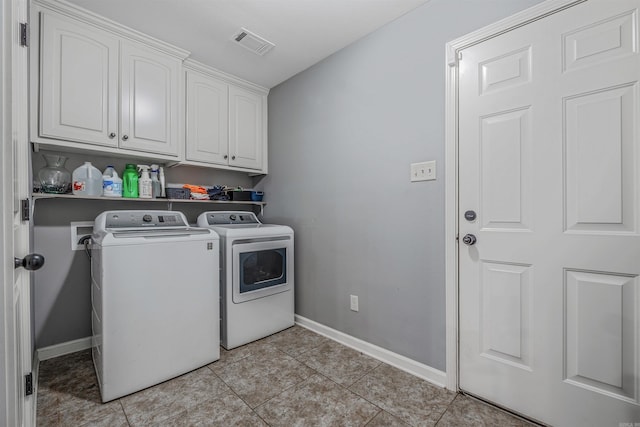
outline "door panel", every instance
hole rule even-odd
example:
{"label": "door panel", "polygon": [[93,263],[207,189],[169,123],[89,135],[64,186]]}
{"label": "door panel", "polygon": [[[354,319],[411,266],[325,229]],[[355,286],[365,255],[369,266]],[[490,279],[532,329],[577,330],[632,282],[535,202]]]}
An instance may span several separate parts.
{"label": "door panel", "polygon": [[[638,47],[638,0],[590,0],[462,50],[459,68],[459,235],[474,234],[478,243],[459,246],[460,338],[460,388],[553,426],[615,426],[630,422],[640,423],[640,240],[638,229],[640,159],[638,79],[640,75]],[[464,211],[477,210],[477,220],[466,221]]]}
{"label": "door panel", "polygon": [[634,169],[633,155],[634,149],[634,130],[632,126],[636,113],[635,106],[638,105],[638,84],[634,83],[617,87],[604,89],[593,93],[583,94],[569,98],[564,101],[565,130],[566,210],[566,228],[573,231],[612,232],[636,232],[635,218],[637,209],[634,202],[635,183],[633,179],[622,179],[632,177]]}
{"label": "door panel", "polygon": [[[576,271],[566,270],[565,275],[566,297],[565,317],[566,329],[566,376],[567,380],[605,394],[611,393],[626,399],[634,400],[635,386],[633,382],[634,366],[634,339],[640,332],[634,321],[635,310],[633,306],[638,280],[637,276],[626,276],[597,272]],[[593,352],[594,347],[601,350]]]}
{"label": "door panel", "polygon": [[482,341],[481,347],[482,355],[497,361],[521,368],[530,371],[532,338],[529,332],[531,328],[531,282],[532,270],[531,266],[489,262],[483,262],[480,284],[480,337]]}

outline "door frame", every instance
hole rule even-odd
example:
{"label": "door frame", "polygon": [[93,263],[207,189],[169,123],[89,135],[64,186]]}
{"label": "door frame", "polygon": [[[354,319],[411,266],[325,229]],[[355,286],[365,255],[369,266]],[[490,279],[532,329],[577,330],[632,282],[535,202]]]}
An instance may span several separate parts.
{"label": "door frame", "polygon": [[[19,199],[29,197],[30,179],[23,179],[24,174],[29,175],[28,112],[28,52],[26,47],[18,46],[19,34],[19,23],[28,22],[28,0],[0,0],[0,20],[3,24],[0,33],[0,124],[2,130],[0,134],[0,166],[0,241],[0,272],[3,282],[0,286],[0,342],[3,348],[0,352],[0,402],[0,424],[14,425],[22,418],[22,426],[29,427],[35,424],[35,395],[26,396],[24,374],[32,370],[33,350],[32,352],[30,274],[22,270],[15,271],[14,258],[26,255],[30,246],[28,229],[29,223],[23,220],[17,233],[14,229],[15,209]],[[15,311],[16,286],[15,281],[16,274],[20,275],[17,282],[21,299],[21,318],[17,319]],[[16,245],[19,249],[16,255]]]}
{"label": "door frame", "polygon": [[[7,182],[3,167],[0,176],[0,241],[0,274],[3,282],[0,292],[0,343],[4,349],[0,353],[0,385],[0,413],[4,415],[0,419],[0,424],[10,425],[15,422],[15,413],[17,392],[14,387],[16,370],[11,348],[7,344],[13,341],[13,277],[9,260],[12,256],[12,245],[7,244],[7,238],[12,242],[11,236],[5,235],[7,230],[12,228],[7,225],[11,218],[6,212],[12,212],[13,199],[5,190],[14,184]],[[11,107],[11,65],[10,61],[11,39],[11,19],[12,13],[11,0],[0,0],[0,21],[2,25],[0,36],[0,149],[3,162],[6,157],[7,148],[12,144]]]}
{"label": "door frame", "polygon": [[459,185],[458,176],[459,172],[458,165],[459,146],[458,135],[458,59],[460,52],[464,49],[528,24],[588,0],[547,0],[537,5],[454,40],[446,44],[446,81],[445,104],[445,285],[446,331],[446,386],[448,390],[459,391],[459,292],[458,273],[459,269],[458,244],[459,216],[458,193]]}

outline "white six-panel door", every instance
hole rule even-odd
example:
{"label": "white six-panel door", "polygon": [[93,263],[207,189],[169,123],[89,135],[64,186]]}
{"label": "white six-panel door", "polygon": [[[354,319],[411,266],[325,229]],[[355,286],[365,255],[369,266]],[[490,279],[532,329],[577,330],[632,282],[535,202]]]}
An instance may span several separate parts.
{"label": "white six-panel door", "polygon": [[[460,389],[554,426],[618,426],[622,423],[640,423],[640,109],[639,0],[590,0],[463,50],[459,66],[459,307],[460,313],[459,336]],[[476,236],[477,243],[467,246],[461,241],[467,233]],[[465,211],[476,211],[476,220],[465,219]]]}

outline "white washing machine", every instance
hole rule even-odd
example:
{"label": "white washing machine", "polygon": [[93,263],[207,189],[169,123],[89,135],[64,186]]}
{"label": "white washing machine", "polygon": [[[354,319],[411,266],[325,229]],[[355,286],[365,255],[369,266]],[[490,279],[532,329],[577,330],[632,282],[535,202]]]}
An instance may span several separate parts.
{"label": "white washing machine", "polygon": [[172,211],[106,211],[95,219],[91,254],[92,298],[93,359],[103,403],[159,383],[203,366],[219,359],[219,237],[210,229],[190,227],[183,213]]}
{"label": "white washing machine", "polygon": [[238,211],[213,211],[202,213],[198,218],[198,226],[212,228],[220,237],[220,257],[221,273],[220,277],[221,343],[227,349],[231,349],[278,332],[294,325],[294,233],[290,227],[282,225],[262,224],[252,212]]}

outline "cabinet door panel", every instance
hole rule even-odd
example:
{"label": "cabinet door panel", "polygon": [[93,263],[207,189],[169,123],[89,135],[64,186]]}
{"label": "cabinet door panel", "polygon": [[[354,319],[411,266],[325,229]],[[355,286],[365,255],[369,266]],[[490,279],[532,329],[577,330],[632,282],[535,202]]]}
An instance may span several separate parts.
{"label": "cabinet door panel", "polygon": [[121,99],[120,148],[163,154],[178,155],[179,143],[179,101],[178,96],[180,63],[177,59],[122,41],[121,48],[122,73],[121,78]]}
{"label": "cabinet door panel", "polygon": [[256,93],[237,87],[229,86],[229,118],[230,128],[229,149],[230,153],[229,164],[233,166],[257,169],[262,169],[263,133],[265,124],[263,118],[263,97]]}
{"label": "cabinet door panel", "polygon": [[106,32],[47,13],[42,20],[41,92],[40,121],[39,131],[41,136],[112,146],[117,146],[117,138],[109,136],[117,131],[117,113],[118,41]]}
{"label": "cabinet door panel", "polygon": [[187,76],[186,151],[186,160],[228,165],[228,85],[210,77],[188,70]]}

